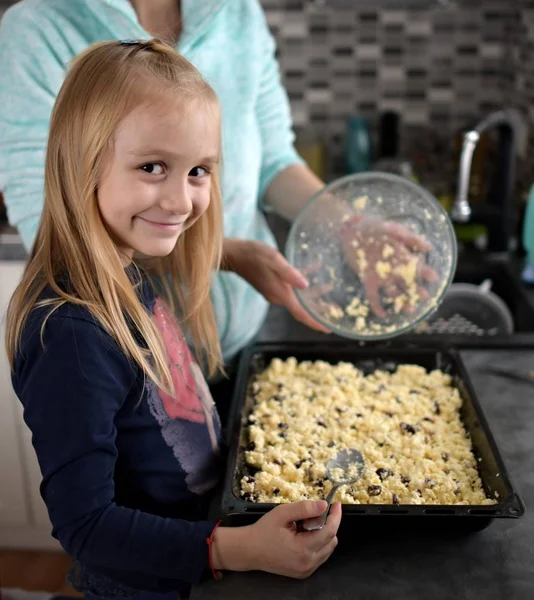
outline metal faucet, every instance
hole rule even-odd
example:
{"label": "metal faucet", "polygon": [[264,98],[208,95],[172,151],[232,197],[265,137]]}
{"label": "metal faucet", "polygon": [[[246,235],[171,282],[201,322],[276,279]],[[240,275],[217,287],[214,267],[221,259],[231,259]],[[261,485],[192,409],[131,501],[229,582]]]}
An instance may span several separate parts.
{"label": "metal faucet", "polygon": [[451,212],[452,219],[457,222],[464,223],[472,219],[472,210],[468,200],[468,195],[472,158],[481,134],[494,127],[498,127],[500,135],[497,162],[492,184],[489,188],[485,218],[481,219],[488,223],[488,249],[497,252],[507,251],[510,233],[511,195],[513,187],[518,119],[517,112],[512,110],[499,110],[489,115],[475,127],[464,134],[459,169],[457,192],[456,199]]}
{"label": "metal faucet", "polygon": [[470,220],[472,214],[472,210],[468,200],[468,194],[470,179],[470,174],[473,154],[481,134],[477,129],[468,131],[464,134],[460,161],[456,200],[452,208],[451,215],[452,219],[457,222],[464,223]]}

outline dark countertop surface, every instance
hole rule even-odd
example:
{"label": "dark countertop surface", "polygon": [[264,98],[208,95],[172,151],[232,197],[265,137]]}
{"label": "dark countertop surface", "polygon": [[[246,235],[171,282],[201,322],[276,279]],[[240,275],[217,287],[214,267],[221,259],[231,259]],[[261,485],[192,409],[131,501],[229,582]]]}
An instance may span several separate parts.
{"label": "dark countertop surface", "polygon": [[[478,533],[464,534],[400,531],[374,532],[370,530],[353,533],[351,538],[342,540],[331,559],[307,580],[299,581],[259,572],[239,573],[226,573],[222,581],[211,581],[194,590],[191,599],[198,600],[212,598],[239,600],[270,600],[275,597],[285,600],[301,599],[316,600],[532,600],[534,596],[534,513],[517,520],[496,520],[486,529]],[[534,507],[534,472],[532,460],[534,449],[534,385],[510,380],[487,374],[482,370],[491,362],[503,368],[527,373],[534,369],[534,338],[531,349],[466,350],[461,353],[472,379],[474,387],[502,455],[509,474],[528,509]],[[313,332],[298,324],[282,309],[274,306],[257,341],[279,341],[292,340],[328,342],[329,336]]]}
{"label": "dark countertop surface", "polygon": [[15,228],[11,227],[4,223],[0,223],[0,261],[25,261],[27,254],[20,238]]}

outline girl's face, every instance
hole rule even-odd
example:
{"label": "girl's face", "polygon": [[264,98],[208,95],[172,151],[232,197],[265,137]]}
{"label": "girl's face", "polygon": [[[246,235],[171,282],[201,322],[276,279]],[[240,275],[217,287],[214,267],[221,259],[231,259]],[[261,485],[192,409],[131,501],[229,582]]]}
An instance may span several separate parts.
{"label": "girl's face", "polygon": [[204,102],[193,103],[185,109],[175,103],[162,102],[137,107],[121,121],[115,133],[113,146],[104,164],[104,171],[98,186],[98,203],[102,218],[122,251],[130,260],[135,252],[152,257],[166,256],[173,250],[180,234],[192,225],[208,208],[210,199],[211,175],[217,164],[219,151],[219,125],[215,109]]}

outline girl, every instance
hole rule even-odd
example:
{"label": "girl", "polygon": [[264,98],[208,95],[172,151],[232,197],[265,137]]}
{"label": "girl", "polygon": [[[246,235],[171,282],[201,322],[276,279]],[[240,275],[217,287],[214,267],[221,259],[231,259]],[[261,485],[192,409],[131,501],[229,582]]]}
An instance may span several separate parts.
{"label": "girl", "polygon": [[[321,515],[326,503],[312,501],[280,506],[251,526],[231,529],[203,520],[209,493],[218,481],[221,466],[219,421],[205,382],[174,317],[173,297],[196,352],[205,358],[210,375],[218,369],[221,360],[214,315],[209,296],[211,271],[219,265],[222,238],[221,203],[217,171],[220,143],[220,113],[216,96],[194,67],[169,46],[153,41],[105,42],[94,45],[77,58],[60,91],[52,115],[45,167],[45,206],[35,242],[22,280],[8,310],[7,343],[15,390],[22,403],[43,476],[41,489],[57,538],[74,559],[73,584],[84,593],[103,597],[175,592],[186,598],[191,584],[199,583],[206,571],[259,569],[295,577],[306,577],[328,558],[336,546],[341,510],[335,505],[322,532],[297,533],[293,522]],[[165,285],[159,298],[147,278],[147,272],[157,273]]]}
{"label": "girl", "polygon": [[[3,192],[10,222],[17,227],[26,248],[32,248],[43,206],[44,158],[52,108],[66,73],[66,66],[81,52],[99,40],[142,39],[158,38],[166,40],[197,67],[218,94],[223,116],[222,145],[229,160],[221,177],[224,200],[224,238],[222,268],[212,280],[211,292],[225,364],[231,370],[239,352],[255,337],[266,317],[269,301],[286,306],[294,317],[313,327],[321,328],[302,307],[292,288],[305,286],[306,281],[276,249],[275,241],[259,203],[292,218],[311,195],[324,185],[301,160],[294,148],[288,99],[281,84],[274,44],[259,0],[59,0],[48,1],[21,0],[8,9],[0,21],[0,187]],[[209,381],[219,407],[225,413],[224,397],[230,386],[224,381],[216,386],[215,379]]]}

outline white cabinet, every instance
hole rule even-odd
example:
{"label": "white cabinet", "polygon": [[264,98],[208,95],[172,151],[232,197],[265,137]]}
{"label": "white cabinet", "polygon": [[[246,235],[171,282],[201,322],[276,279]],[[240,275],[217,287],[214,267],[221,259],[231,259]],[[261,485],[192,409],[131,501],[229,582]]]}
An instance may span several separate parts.
{"label": "white cabinet", "polygon": [[27,496],[24,489],[22,454],[18,434],[19,433],[17,407],[17,400],[11,388],[9,367],[4,347],[5,329],[5,313],[9,299],[22,271],[22,264],[15,263],[0,263],[0,432],[0,525],[24,525],[27,521]]}
{"label": "white cabinet", "polygon": [[9,300],[23,272],[24,263],[15,261],[0,262],[0,548],[22,548],[57,549],[59,544],[50,535],[51,527],[44,504],[39,493],[39,487],[41,476],[36,457],[31,442],[31,434],[22,419],[22,408],[12,389],[10,371],[5,349],[5,314]]}

